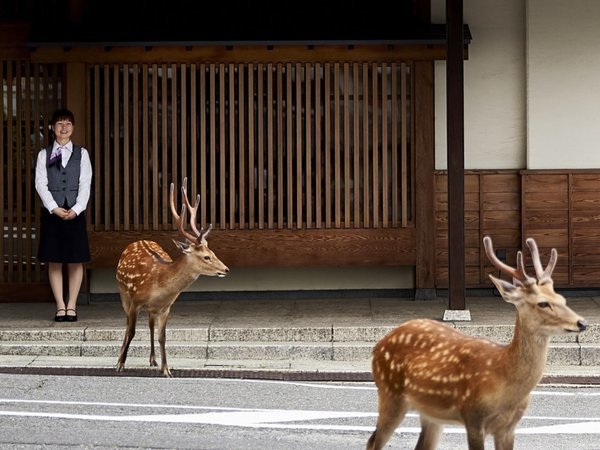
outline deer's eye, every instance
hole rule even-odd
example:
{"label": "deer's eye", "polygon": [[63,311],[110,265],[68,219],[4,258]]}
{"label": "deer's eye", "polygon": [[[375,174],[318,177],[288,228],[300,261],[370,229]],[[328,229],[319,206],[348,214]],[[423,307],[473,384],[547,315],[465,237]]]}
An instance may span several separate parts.
{"label": "deer's eye", "polygon": [[207,255],[202,258],[206,261],[210,261],[210,256]]}
{"label": "deer's eye", "polygon": [[540,302],[536,305],[538,305],[538,307],[543,308],[548,308],[550,306],[548,302]]}

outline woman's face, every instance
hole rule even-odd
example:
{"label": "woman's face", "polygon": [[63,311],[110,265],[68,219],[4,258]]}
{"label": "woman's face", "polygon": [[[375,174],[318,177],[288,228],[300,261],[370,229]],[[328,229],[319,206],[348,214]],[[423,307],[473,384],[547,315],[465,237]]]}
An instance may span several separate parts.
{"label": "woman's face", "polygon": [[56,122],[53,127],[53,131],[57,141],[61,143],[65,143],[69,141],[71,136],[73,132],[74,126],[70,120],[66,119],[61,119]]}

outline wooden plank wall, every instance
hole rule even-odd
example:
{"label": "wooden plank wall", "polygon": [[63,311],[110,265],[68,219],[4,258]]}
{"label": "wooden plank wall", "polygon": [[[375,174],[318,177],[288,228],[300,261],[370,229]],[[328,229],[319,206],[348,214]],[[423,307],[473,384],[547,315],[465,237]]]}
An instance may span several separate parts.
{"label": "wooden plank wall", "polygon": [[[521,243],[521,221],[520,176],[518,171],[466,171],[465,176],[465,279],[467,288],[492,287],[487,274],[493,272],[498,275],[488,261],[483,249],[482,240],[485,235],[491,235],[496,250],[505,252],[508,263],[514,264],[516,253]],[[448,227],[447,176],[445,172],[435,171],[436,243],[436,288],[444,289],[448,287]]]}
{"label": "wooden plank wall", "polygon": [[559,258],[553,277],[557,286],[577,288],[600,286],[600,174],[594,170],[579,170],[561,171],[522,171],[524,216],[523,223],[524,235],[534,237],[538,243],[543,262],[546,262],[552,247],[557,248]]}
{"label": "wooden plank wall", "polygon": [[[558,285],[569,285],[569,264],[570,260],[569,241],[570,204],[569,197],[569,177],[568,173],[555,174],[531,172],[522,175],[523,216],[523,243],[529,237],[534,238],[538,245],[542,262],[544,263],[548,260],[551,248],[556,248],[559,256],[557,264],[552,277]],[[531,259],[528,251],[524,252],[526,264],[530,267]]]}
{"label": "wooden plank wall", "polygon": [[[482,239],[486,234],[491,236],[496,250],[506,254],[507,262],[514,266],[516,262],[516,251],[523,249],[528,272],[534,273],[525,240],[530,236],[537,240],[543,264],[548,262],[551,248],[557,248],[559,258],[552,277],[559,288],[599,288],[600,281],[600,170],[525,170],[520,171],[468,171],[465,175],[465,216],[466,264],[465,271],[467,288],[491,287],[487,274],[499,275],[487,260],[482,245]],[[448,282],[447,223],[447,175],[440,171],[435,173],[436,199],[436,288],[447,288]]]}

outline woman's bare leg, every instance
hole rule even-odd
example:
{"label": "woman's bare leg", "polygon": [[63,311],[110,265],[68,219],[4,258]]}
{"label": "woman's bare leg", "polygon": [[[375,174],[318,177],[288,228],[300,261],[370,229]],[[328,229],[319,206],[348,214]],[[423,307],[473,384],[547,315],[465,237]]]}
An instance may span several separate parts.
{"label": "woman's bare leg", "polygon": [[72,311],[76,311],[78,294],[80,290],[83,278],[84,271],[83,264],[79,263],[68,264],[69,292],[67,307],[67,309],[72,310],[69,315],[74,315],[76,314]]}
{"label": "woman's bare leg", "polygon": [[57,312],[57,316],[65,316],[65,306],[63,294],[63,288],[62,263],[49,263],[48,268],[48,272],[49,280],[53,294],[56,303],[56,307],[57,311],[62,310],[64,311]]}

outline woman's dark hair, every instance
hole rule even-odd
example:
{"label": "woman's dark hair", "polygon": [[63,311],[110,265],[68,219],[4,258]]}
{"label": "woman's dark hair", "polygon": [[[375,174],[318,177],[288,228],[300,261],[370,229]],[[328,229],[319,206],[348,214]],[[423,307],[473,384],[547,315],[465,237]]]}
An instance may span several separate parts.
{"label": "woman's dark hair", "polygon": [[74,126],[75,124],[75,119],[73,113],[69,110],[65,108],[62,108],[55,111],[51,119],[51,125],[53,125],[54,126],[57,122],[62,120],[66,120],[70,121]]}

